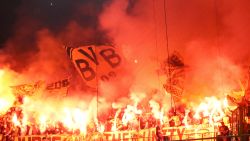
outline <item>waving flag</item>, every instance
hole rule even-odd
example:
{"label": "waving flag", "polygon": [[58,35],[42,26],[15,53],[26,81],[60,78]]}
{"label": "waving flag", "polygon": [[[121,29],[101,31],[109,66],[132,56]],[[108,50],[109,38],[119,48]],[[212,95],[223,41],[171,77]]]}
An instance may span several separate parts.
{"label": "waving flag", "polygon": [[227,99],[228,99],[232,102],[236,104],[239,104],[243,102],[243,99],[245,95],[246,90],[245,89],[241,81],[239,81],[239,83],[241,90],[237,91],[230,91],[232,92],[227,95]]}
{"label": "waving flag", "polygon": [[106,81],[108,81],[115,78],[119,69],[121,65],[122,59],[120,55],[118,53],[117,48],[113,47],[114,46],[102,45],[98,46],[92,45],[88,45],[90,46],[81,46],[76,48],[66,47],[67,53],[79,73],[88,86],[92,87],[96,87],[97,83],[96,84],[97,80]]}
{"label": "waving flag", "polygon": [[175,52],[166,60],[165,61],[162,67],[163,72],[168,76],[166,82],[163,86],[167,92],[171,94],[173,97],[173,99],[176,103],[177,102],[181,100],[184,89],[184,85],[185,71],[185,65],[181,56],[176,52]]}
{"label": "waving flag", "polygon": [[68,92],[68,87],[70,83],[68,77],[67,79],[63,79],[55,82],[53,82],[46,84],[45,81],[38,81],[34,83],[27,84],[23,84],[15,86],[11,86],[13,94],[14,94],[18,97],[19,96],[36,96],[40,94],[40,92],[43,94],[47,94],[46,96],[66,96]]}
{"label": "waving flag", "polygon": [[46,92],[50,95],[48,96],[57,96],[61,97],[63,96],[67,96],[68,92],[68,88],[70,83],[68,78],[66,79],[65,79],[54,82],[47,84],[46,88]]}
{"label": "waving flag", "polygon": [[28,84],[23,84],[15,86],[11,86],[13,94],[15,94],[16,96],[20,95],[18,96],[31,96],[35,94],[41,87],[42,89],[42,87],[44,83],[43,81],[39,81],[34,83]]}

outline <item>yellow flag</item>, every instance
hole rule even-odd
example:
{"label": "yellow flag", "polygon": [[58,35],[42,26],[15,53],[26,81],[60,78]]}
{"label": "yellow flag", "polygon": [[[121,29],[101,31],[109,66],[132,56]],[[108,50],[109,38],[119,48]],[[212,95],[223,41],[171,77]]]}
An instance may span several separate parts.
{"label": "yellow flag", "polygon": [[70,83],[68,78],[66,79],[65,79],[54,82],[47,84],[46,91],[49,95],[50,96],[57,96],[61,97],[63,96],[67,96],[68,92],[68,88]]}
{"label": "yellow flag", "polygon": [[41,87],[42,89],[42,85],[45,83],[41,81],[39,81],[34,83],[28,84],[24,84],[15,86],[11,86],[13,94],[23,96],[31,96],[35,94]]}

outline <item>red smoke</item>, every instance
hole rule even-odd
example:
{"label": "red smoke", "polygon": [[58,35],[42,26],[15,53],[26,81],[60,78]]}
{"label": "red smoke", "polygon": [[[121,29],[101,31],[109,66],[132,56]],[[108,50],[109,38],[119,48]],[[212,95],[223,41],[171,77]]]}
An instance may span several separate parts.
{"label": "red smoke", "polygon": [[[246,81],[246,68],[243,66],[248,66],[249,39],[247,39],[250,28],[246,26],[250,22],[248,14],[250,10],[247,6],[250,2],[246,1],[241,1],[235,5],[233,1],[199,1],[193,0],[188,2],[180,1],[166,1],[167,30],[168,38],[168,46],[170,55],[174,51],[179,52],[183,58],[186,66],[185,73],[185,87],[184,98],[195,100],[199,100],[198,95],[202,98],[205,96],[214,95],[224,97],[224,95],[232,90],[239,89],[239,81]],[[167,58],[166,27],[164,15],[164,1],[136,1],[131,9],[131,3],[125,0],[120,1],[115,1],[106,7],[100,18],[101,24],[104,29],[108,30],[109,35],[114,38],[115,43],[121,46],[124,51],[125,55],[131,63],[133,67],[133,71],[135,78],[134,85],[131,87],[135,90],[144,91],[151,88],[156,88],[161,89],[163,81],[159,80],[155,72],[159,67],[159,63],[163,62],[163,60]],[[133,64],[134,59],[138,60],[138,63]],[[130,6],[130,11],[127,10]]]}

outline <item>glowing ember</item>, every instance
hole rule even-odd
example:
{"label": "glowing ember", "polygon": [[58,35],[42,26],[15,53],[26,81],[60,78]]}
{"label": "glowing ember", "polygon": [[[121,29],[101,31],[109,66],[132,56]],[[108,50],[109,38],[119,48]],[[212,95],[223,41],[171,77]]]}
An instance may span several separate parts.
{"label": "glowing ember", "polygon": [[117,125],[118,115],[120,114],[121,110],[122,109],[118,109],[115,115],[113,124],[112,125],[111,131],[117,131]]}

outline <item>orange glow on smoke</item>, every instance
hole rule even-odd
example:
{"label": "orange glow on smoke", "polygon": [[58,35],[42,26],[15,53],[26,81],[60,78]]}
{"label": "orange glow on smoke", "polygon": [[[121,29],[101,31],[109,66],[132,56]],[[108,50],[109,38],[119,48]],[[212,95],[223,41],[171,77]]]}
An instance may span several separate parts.
{"label": "orange glow on smoke", "polygon": [[11,107],[14,101],[14,97],[11,91],[10,85],[13,80],[11,73],[6,69],[0,69],[0,113],[3,113],[7,111],[9,107]]}
{"label": "orange glow on smoke", "polygon": [[[87,106],[83,106],[77,103],[73,100],[62,102],[51,100],[47,100],[34,96],[24,96],[23,101],[19,108],[23,109],[23,115],[21,119],[20,118],[16,111],[11,116],[11,120],[15,126],[19,126],[20,128],[25,129],[26,125],[32,126],[33,124],[38,125],[38,127],[43,134],[46,130],[51,127],[59,127],[58,123],[62,123],[64,128],[71,133],[78,133],[86,135],[89,130],[93,130],[95,127],[97,132],[103,133],[105,130],[105,125],[96,120],[95,121],[96,117],[91,114],[96,113],[91,105]],[[204,123],[199,124],[209,124],[214,126],[220,121],[225,119],[227,108],[228,110],[229,106],[227,99],[219,99],[215,97],[207,97],[197,106],[189,107],[190,109],[186,108],[183,113],[183,118],[180,118],[179,115],[172,115],[170,118],[167,112],[170,109],[164,109],[161,102],[151,99],[147,103],[149,109],[146,110],[142,107],[140,107],[140,103],[145,97],[142,96],[142,94],[137,94],[140,96],[132,95],[130,100],[133,101],[133,104],[129,104],[123,107],[122,106],[118,108],[112,120],[111,131],[128,130],[141,128],[140,127],[139,117],[145,118],[148,116],[142,117],[147,114],[160,121],[162,125],[169,121],[168,119],[172,119],[176,124],[175,126],[185,125],[187,128],[194,123],[188,122],[194,119],[200,120]],[[1,88],[0,90],[1,94],[7,93],[7,96],[3,95],[0,99],[0,112],[6,112],[13,104],[15,98],[11,91],[10,87],[13,76],[8,70],[0,70],[0,77],[1,75],[0,83]],[[194,113],[193,118],[188,114],[192,112]],[[118,103],[117,105],[122,105],[122,103]],[[21,132],[25,132],[23,129]]]}
{"label": "orange glow on smoke", "polygon": [[11,106],[11,102],[10,104],[9,101],[4,99],[0,99],[0,113],[4,112]]}

